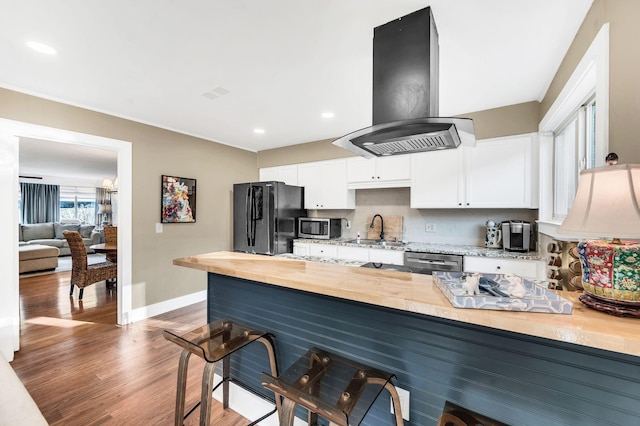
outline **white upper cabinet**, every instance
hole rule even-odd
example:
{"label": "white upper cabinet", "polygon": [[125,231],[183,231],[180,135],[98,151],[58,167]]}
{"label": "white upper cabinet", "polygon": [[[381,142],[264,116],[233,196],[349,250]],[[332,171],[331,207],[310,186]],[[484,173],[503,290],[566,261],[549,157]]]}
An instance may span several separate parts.
{"label": "white upper cabinet", "polygon": [[294,165],[277,166],[272,167],[260,168],[259,173],[260,181],[280,181],[285,183],[289,185],[298,185],[298,177],[297,164],[292,164]]}
{"label": "white upper cabinet", "polygon": [[411,208],[538,208],[537,134],[526,134],[492,139],[478,140],[476,147],[468,147],[412,155]]}
{"label": "white upper cabinet", "polygon": [[367,159],[362,157],[353,157],[347,159],[347,181],[349,189],[384,188],[397,187],[409,187],[411,175],[410,172],[411,163],[409,155],[401,155],[399,156],[379,157],[371,159]]}
{"label": "white upper cabinet", "polygon": [[464,199],[464,175],[463,150],[459,148],[417,154],[411,155],[411,185],[410,200],[411,208],[454,208],[463,207]]}
{"label": "white upper cabinet", "polygon": [[347,190],[347,166],[345,159],[333,160],[298,164],[298,185],[305,187],[305,209],[351,209],[355,208],[355,190]]}
{"label": "white upper cabinet", "polygon": [[537,139],[535,134],[513,136],[478,141],[476,148],[465,148],[466,194],[466,206],[476,208],[538,208],[538,161]]}

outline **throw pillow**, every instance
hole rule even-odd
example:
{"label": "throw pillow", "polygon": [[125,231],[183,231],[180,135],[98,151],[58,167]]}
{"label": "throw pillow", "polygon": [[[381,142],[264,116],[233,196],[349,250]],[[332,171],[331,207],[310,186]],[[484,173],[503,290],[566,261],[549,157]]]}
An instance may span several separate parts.
{"label": "throw pillow", "polygon": [[69,224],[65,225],[58,223],[54,223],[55,233],[55,238],[58,239],[63,239],[65,238],[63,232],[64,231],[66,230],[71,231],[79,231],[80,227],[80,225],[74,224]]}
{"label": "throw pillow", "polygon": [[51,239],[55,238],[54,224],[50,222],[45,223],[31,224],[22,224],[23,237],[23,241],[27,241],[39,239]]}
{"label": "throw pillow", "polygon": [[82,238],[91,238],[91,234],[95,227],[94,225],[81,225],[79,231],[80,234]]}

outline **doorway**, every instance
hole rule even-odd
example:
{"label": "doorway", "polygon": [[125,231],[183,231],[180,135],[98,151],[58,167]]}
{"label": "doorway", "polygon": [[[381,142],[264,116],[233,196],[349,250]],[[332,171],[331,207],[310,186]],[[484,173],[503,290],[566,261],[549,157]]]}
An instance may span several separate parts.
{"label": "doorway", "polygon": [[[131,142],[113,139],[10,120],[0,119],[0,178],[4,184],[8,199],[17,201],[19,185],[19,138],[25,137],[113,150],[117,152],[117,173],[119,181],[119,191],[118,196],[120,237],[118,243],[119,261],[117,303],[117,323],[121,325],[128,324],[131,312],[132,248],[131,240],[132,220],[132,151]],[[20,324],[19,301],[19,284],[17,240],[18,209],[16,203],[15,208],[0,209],[0,231],[9,238],[0,239],[0,247],[3,253],[8,253],[8,256],[0,256],[0,270],[4,271],[5,285],[0,287],[0,351],[9,361],[13,359],[13,352],[19,350],[19,332]]]}

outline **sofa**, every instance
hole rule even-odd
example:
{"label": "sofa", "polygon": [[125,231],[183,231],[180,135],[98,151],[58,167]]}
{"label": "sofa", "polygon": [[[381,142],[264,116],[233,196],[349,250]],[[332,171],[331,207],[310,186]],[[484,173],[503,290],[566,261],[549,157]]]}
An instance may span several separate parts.
{"label": "sofa", "polygon": [[95,230],[95,225],[65,224],[54,222],[45,222],[47,223],[29,224],[19,224],[19,228],[18,232],[19,238],[19,246],[32,245],[39,245],[55,247],[59,249],[59,256],[67,256],[71,254],[68,244],[63,234],[63,230],[78,231],[82,237],[88,254],[94,252],[89,246],[103,242],[103,237],[101,232]]}

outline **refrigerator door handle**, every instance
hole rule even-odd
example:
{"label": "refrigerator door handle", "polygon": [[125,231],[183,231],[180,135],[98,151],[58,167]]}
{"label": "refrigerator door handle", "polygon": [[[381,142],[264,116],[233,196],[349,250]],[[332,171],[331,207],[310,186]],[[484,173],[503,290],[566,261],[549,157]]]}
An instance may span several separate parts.
{"label": "refrigerator door handle", "polygon": [[255,187],[254,188],[252,185],[250,195],[251,193],[250,225],[250,245],[255,251],[256,233],[256,216],[258,207],[257,202],[257,198],[259,194]]}
{"label": "refrigerator door handle", "polygon": [[252,188],[250,185],[247,191],[247,201],[245,205],[246,228],[245,230],[246,232],[247,246],[251,247],[250,233],[251,215],[251,197]]}

